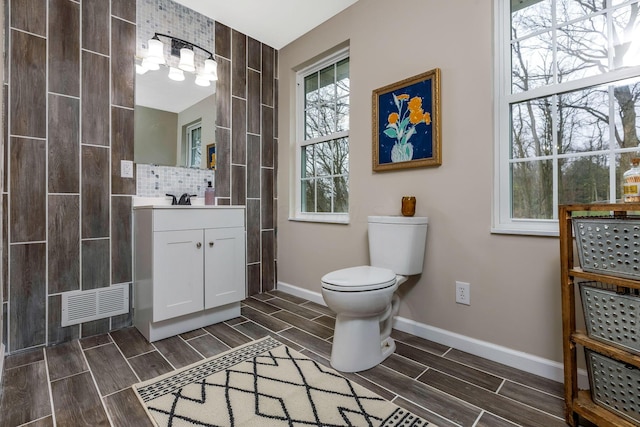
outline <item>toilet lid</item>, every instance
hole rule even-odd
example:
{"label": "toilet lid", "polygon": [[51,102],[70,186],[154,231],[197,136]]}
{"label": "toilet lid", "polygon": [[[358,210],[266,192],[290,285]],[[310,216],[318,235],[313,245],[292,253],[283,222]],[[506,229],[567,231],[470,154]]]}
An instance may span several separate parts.
{"label": "toilet lid", "polygon": [[395,285],[396,281],[396,274],[390,269],[368,266],[358,266],[334,271],[323,276],[321,280],[323,289],[346,292],[367,291],[381,289]]}

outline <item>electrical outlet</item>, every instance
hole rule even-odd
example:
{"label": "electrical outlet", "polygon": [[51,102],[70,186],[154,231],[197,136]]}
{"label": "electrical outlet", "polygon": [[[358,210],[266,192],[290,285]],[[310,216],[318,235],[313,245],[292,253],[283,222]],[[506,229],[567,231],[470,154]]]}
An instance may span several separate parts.
{"label": "electrical outlet", "polygon": [[470,283],[460,282],[456,281],[456,303],[470,305]]}
{"label": "electrical outlet", "polygon": [[127,160],[121,160],[121,177],[126,178],[133,178],[133,161]]}

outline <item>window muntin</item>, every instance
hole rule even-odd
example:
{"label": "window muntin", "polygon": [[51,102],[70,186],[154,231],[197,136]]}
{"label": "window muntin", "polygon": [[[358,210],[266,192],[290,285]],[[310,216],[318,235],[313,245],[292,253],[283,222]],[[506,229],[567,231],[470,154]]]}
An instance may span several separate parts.
{"label": "window muntin", "polygon": [[198,122],[188,126],[186,130],[187,138],[187,166],[189,167],[200,168],[201,164],[202,152],[202,140],[201,136],[202,132],[202,124],[199,120]]}
{"label": "window muntin", "polygon": [[348,51],[345,50],[324,61],[298,73],[298,87],[300,100],[298,146],[298,177],[295,219],[344,222],[347,220],[349,203],[349,134],[349,95],[350,91]]}
{"label": "window muntin", "polygon": [[496,183],[497,201],[494,211],[494,231],[553,234],[557,231],[557,205],[564,203],[587,203],[597,201],[614,201],[620,198],[620,176],[630,165],[630,158],[638,155],[638,136],[640,129],[640,9],[639,1],[603,0],[524,0],[510,9],[511,1],[497,0],[499,53],[496,78],[497,100],[496,129],[498,137]]}

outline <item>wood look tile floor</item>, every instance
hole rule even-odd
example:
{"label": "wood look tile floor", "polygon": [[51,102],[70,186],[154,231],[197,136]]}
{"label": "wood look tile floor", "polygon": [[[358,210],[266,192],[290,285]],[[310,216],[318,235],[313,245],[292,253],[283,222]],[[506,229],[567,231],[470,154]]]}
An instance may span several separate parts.
{"label": "wood look tile floor", "polygon": [[[151,425],[130,386],[269,334],[328,367],[335,316],[324,306],[277,291],[250,297],[243,302],[241,317],[149,344],[134,327],[50,347],[8,356],[5,360],[3,383],[0,389],[0,426],[147,426]],[[393,331],[397,351],[380,365],[366,371],[345,376],[423,417],[438,426],[499,427],[527,426],[554,427],[566,426],[563,417],[562,384],[484,359],[398,331]]]}

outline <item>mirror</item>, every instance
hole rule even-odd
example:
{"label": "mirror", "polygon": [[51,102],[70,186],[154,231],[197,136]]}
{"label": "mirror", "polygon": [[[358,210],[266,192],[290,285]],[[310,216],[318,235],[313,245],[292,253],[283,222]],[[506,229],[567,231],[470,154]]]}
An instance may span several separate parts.
{"label": "mirror", "polygon": [[216,82],[211,82],[211,86],[203,87],[195,84],[195,74],[185,73],[185,81],[175,81],[168,78],[168,67],[162,65],[159,70],[136,74],[134,150],[134,162],[139,163],[208,169],[207,146],[214,143],[216,108],[215,90]]}

